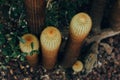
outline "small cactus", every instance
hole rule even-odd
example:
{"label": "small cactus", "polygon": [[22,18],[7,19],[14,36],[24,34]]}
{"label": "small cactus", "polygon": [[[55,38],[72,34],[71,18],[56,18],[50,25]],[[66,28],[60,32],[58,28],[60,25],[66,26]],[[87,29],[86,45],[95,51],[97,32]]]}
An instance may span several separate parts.
{"label": "small cactus", "polygon": [[[26,34],[22,36],[22,39],[26,41],[24,43],[22,42],[19,43],[20,48],[22,52],[24,52],[28,53],[26,57],[27,60],[31,66],[33,66],[37,64],[38,60],[38,54],[34,54],[37,52],[33,53],[33,55],[30,55],[31,51],[35,50],[39,50],[39,41],[38,40],[34,35],[30,34]],[[33,48],[31,45],[33,42]]]}

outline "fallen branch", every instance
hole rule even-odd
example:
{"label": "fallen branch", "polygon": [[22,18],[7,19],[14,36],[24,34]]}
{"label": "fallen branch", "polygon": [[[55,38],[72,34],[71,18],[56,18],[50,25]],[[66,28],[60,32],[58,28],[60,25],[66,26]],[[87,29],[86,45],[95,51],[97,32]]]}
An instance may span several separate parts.
{"label": "fallen branch", "polygon": [[98,50],[99,44],[101,41],[102,40],[106,38],[114,36],[118,34],[120,34],[120,31],[115,31],[111,29],[104,29],[106,30],[102,30],[100,34],[97,35],[92,37],[93,38],[87,39],[86,38],[86,43],[87,41],[88,45],[91,43],[93,43],[91,47],[88,52],[88,55],[86,57],[84,62],[85,62],[84,66],[85,64],[84,70],[85,74],[87,74],[92,71],[92,70],[97,64],[96,65],[97,59],[97,54],[100,52]]}
{"label": "fallen branch", "polygon": [[115,31],[109,28],[109,29],[102,30],[100,34],[96,35],[89,39],[86,39],[86,41],[88,44],[92,42],[97,42],[98,43],[103,39],[113,36],[116,36],[114,35],[120,34],[120,31]]}

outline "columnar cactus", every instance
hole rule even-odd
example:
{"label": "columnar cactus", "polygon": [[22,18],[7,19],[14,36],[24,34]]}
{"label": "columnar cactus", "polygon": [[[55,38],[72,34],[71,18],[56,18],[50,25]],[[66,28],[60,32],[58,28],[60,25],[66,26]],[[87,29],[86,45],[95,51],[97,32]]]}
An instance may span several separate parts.
{"label": "columnar cactus", "polygon": [[[26,41],[24,42],[25,43],[21,42],[19,44],[21,51],[27,53],[27,54],[26,58],[29,63],[31,66],[35,66],[38,62],[38,53],[34,52],[36,53],[33,53],[33,55],[30,55],[31,51],[35,50],[39,50],[39,42],[37,38],[35,38],[37,37],[31,34],[26,34],[22,36],[22,39]],[[33,44],[33,49],[31,45],[31,44]]]}
{"label": "columnar cactus", "polygon": [[70,27],[69,34],[70,32],[69,36],[69,40],[66,47],[65,56],[63,61],[62,64],[65,68],[71,67],[73,65],[77,59],[79,55],[81,46],[85,38],[86,38],[90,31],[92,26],[92,22],[90,16],[88,14],[84,13],[79,13],[75,15],[72,19],[70,23]]}
{"label": "columnar cactus", "polygon": [[49,26],[43,30],[40,37],[41,46],[42,50],[43,66],[47,69],[52,69],[54,66],[56,62],[58,52],[61,42],[61,35],[58,29],[54,27],[50,26]]}

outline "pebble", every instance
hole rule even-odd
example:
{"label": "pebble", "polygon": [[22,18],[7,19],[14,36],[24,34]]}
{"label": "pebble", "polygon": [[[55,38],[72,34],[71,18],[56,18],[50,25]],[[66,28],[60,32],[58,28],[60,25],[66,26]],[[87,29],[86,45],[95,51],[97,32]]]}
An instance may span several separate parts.
{"label": "pebble", "polygon": [[2,49],[0,49],[0,54],[2,51]]}
{"label": "pebble", "polygon": [[14,74],[14,79],[17,80],[17,78]]}
{"label": "pebble", "polygon": [[33,72],[33,68],[31,66],[30,71],[31,72]]}
{"label": "pebble", "polygon": [[49,75],[46,74],[46,75],[41,76],[41,79],[44,80],[49,80],[50,79]]}
{"label": "pebble", "polygon": [[10,69],[10,74],[13,75],[13,71],[14,70]]}
{"label": "pebble", "polygon": [[108,72],[108,78],[111,78],[111,72]]}
{"label": "pebble", "polygon": [[120,62],[120,52],[117,56],[117,60],[119,60]]}
{"label": "pebble", "polygon": [[109,38],[109,42],[112,46],[113,45],[114,39],[113,38]]}
{"label": "pebble", "polygon": [[22,80],[32,80],[29,78],[25,78]]}
{"label": "pebble", "polygon": [[114,64],[119,65],[120,65],[120,62],[116,60],[114,60]]}
{"label": "pebble", "polygon": [[26,68],[29,68],[31,66],[27,65],[26,64]]}
{"label": "pebble", "polygon": [[4,76],[5,76],[5,72],[1,71],[1,75]]}
{"label": "pebble", "polygon": [[102,65],[102,64],[99,60],[98,62],[98,67],[101,67]]}
{"label": "pebble", "polygon": [[2,78],[2,80],[6,80],[8,79]]}
{"label": "pebble", "polygon": [[111,58],[114,59],[115,59],[115,55],[114,51],[111,55]]}
{"label": "pebble", "polygon": [[21,63],[20,65],[20,69],[24,69],[25,68]]}

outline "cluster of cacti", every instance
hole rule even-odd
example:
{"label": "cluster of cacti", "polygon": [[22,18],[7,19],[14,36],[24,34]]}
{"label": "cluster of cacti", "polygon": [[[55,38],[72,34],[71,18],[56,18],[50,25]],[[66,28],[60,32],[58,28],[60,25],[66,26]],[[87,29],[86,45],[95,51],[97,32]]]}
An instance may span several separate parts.
{"label": "cluster of cacti", "polygon": [[[52,69],[54,66],[56,62],[57,56],[58,51],[61,43],[61,35],[58,29],[54,27],[50,26],[49,26],[43,30],[40,36],[40,44],[39,42],[37,38],[38,37],[34,37],[36,36],[32,34],[26,34],[22,36],[22,40],[23,39],[25,40],[24,44],[23,42],[20,42],[20,48],[22,52],[27,52],[28,54],[26,57],[30,65],[33,66],[37,64],[38,62],[38,54],[33,53],[33,55],[30,55],[31,51],[35,50],[39,50],[40,49],[39,47],[41,44],[42,56],[43,66],[48,69]],[[33,43],[33,48],[32,46]]]}
{"label": "cluster of cacti", "polygon": [[[60,31],[56,28],[52,26],[50,26],[46,27],[41,33],[40,36],[40,40],[39,42],[36,36],[35,38],[35,36],[31,34],[26,34],[22,36],[24,37],[22,37],[25,41],[25,43],[20,42],[20,48],[22,52],[26,52],[29,53],[33,50],[41,50],[42,54],[42,62],[43,66],[47,69],[52,69],[54,66],[57,60],[57,58],[59,50],[60,45],[62,41],[61,41],[62,39]],[[75,70],[77,72],[82,70],[83,66],[82,62],[78,61],[77,60],[78,56],[80,52],[80,49],[81,45],[86,37],[90,31],[92,23],[91,18],[85,13],[79,13],[75,15],[72,19],[70,25],[69,36],[70,34],[69,38],[67,46],[66,44],[67,49],[66,49],[64,54],[65,54],[63,59],[62,66],[66,68],[71,67],[73,64],[73,70]],[[28,54],[26,57],[29,63],[33,66],[37,64],[39,56],[35,54],[31,55]],[[30,45],[33,44],[33,46]],[[77,67],[81,66],[80,67],[80,68]],[[74,62],[77,61],[76,63]],[[40,44],[40,48],[39,46]]]}

